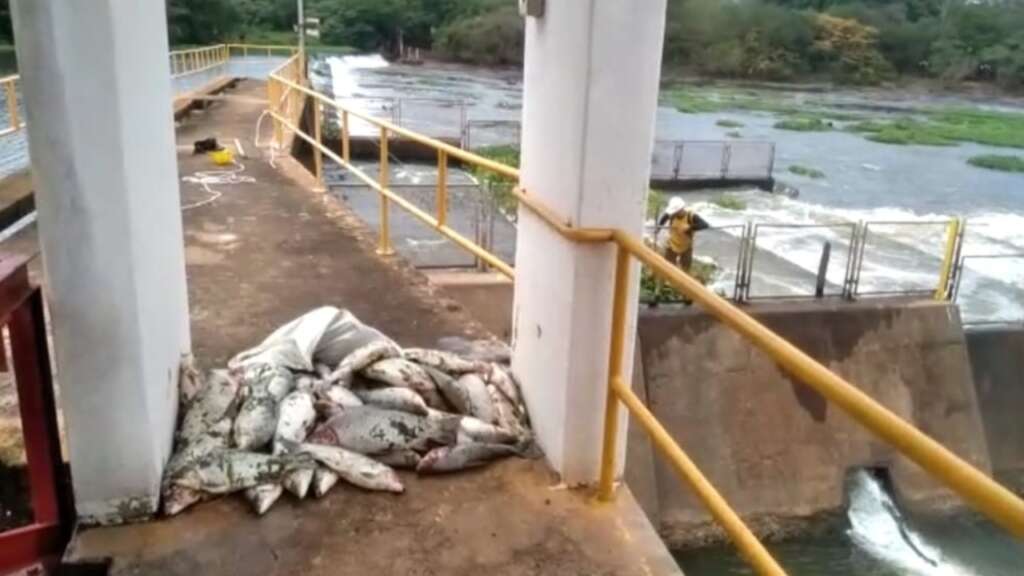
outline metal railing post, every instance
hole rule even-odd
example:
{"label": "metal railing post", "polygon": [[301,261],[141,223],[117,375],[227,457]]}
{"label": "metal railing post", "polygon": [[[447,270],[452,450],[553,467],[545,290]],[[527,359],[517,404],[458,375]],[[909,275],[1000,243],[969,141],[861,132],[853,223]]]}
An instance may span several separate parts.
{"label": "metal railing post", "polygon": [[5,83],[5,89],[6,101],[9,117],[11,127],[15,130],[19,130],[20,123],[15,82],[16,81],[12,80]]}
{"label": "metal railing post", "polygon": [[940,270],[939,280],[934,295],[934,300],[946,300],[950,294],[949,286],[954,264],[957,243],[960,233],[960,218],[952,218],[947,227],[947,235],[942,264]]}
{"label": "metal railing post", "polygon": [[[268,90],[268,97],[271,109],[277,115],[281,115],[281,85],[273,79],[269,79],[267,84]],[[275,146],[280,150],[283,145],[283,130],[281,122],[276,116],[272,116],[273,126],[273,138]]]}
{"label": "metal railing post", "polygon": [[616,260],[609,356],[608,361],[608,375],[602,455],[598,495],[599,500],[607,502],[614,498],[617,442],[620,405],[615,384],[622,379],[623,350],[625,345],[625,332],[628,303],[630,266],[631,261],[629,252],[623,246],[616,246]]}
{"label": "metal railing post", "polygon": [[[394,252],[391,245],[389,225],[389,199],[384,195],[380,195],[380,230],[379,245],[377,251],[378,255],[392,255]],[[384,127],[380,127],[380,161],[378,183],[383,190],[389,188],[389,157],[388,130]]]}
{"label": "metal railing post", "polygon": [[448,161],[447,154],[442,150],[438,150],[437,156],[438,174],[437,176],[436,205],[438,225],[444,227],[447,223],[448,201],[448,188],[447,184],[448,174]]}
{"label": "metal railing post", "polygon": [[244,45],[242,46],[243,52],[243,58],[248,58],[248,45]]}
{"label": "metal railing post", "polygon": [[349,117],[348,111],[343,109],[341,117],[341,128],[342,150],[342,157],[345,162],[349,164],[351,157],[350,150]]}
{"label": "metal railing post", "polygon": [[317,144],[314,148],[314,163],[316,182],[316,190],[321,192],[325,190],[324,184],[323,165],[322,138],[322,114],[320,101],[316,99],[311,99],[314,134],[314,138]]}

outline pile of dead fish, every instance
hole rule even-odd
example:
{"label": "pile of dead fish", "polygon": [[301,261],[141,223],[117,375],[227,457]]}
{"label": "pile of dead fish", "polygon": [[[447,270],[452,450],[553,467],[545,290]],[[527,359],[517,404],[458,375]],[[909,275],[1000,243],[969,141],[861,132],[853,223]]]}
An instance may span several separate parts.
{"label": "pile of dead fish", "polygon": [[394,468],[412,469],[421,474],[449,472],[485,464],[496,458],[533,451],[528,418],[518,384],[505,363],[483,355],[468,356],[441,350],[402,348],[380,332],[360,322],[348,311],[324,306],[280,327],[258,346],[234,357],[226,370],[214,370],[205,379],[187,362],[182,368],[180,417],[173,454],[164,473],[164,512],[172,516],[196,502],[232,492],[243,492],[258,513],[265,513],[286,490],[301,499],[311,491],[317,497],[323,496],[340,480],[368,490],[402,493],[404,487]]}

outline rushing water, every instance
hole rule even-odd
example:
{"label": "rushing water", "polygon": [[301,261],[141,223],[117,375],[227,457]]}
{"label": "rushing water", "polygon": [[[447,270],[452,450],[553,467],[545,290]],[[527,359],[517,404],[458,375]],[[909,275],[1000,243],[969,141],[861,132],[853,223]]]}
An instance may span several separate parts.
{"label": "rushing water", "polygon": [[[1019,576],[1024,568],[1024,547],[987,522],[973,516],[957,516],[954,521],[906,517],[886,491],[883,484],[866,471],[856,471],[849,481],[847,512],[845,518],[823,534],[767,547],[791,576]],[[677,554],[677,558],[688,576],[724,576],[755,574],[730,548],[717,547]]]}
{"label": "rushing water", "polygon": [[[694,196],[696,209],[717,227],[747,222],[841,225],[830,229],[761,229],[757,246],[770,256],[755,267],[754,295],[808,294],[812,287],[807,278],[816,272],[823,242],[833,243],[833,260],[828,281],[842,284],[850,223],[862,221],[911,222],[916,224],[880,224],[871,226],[861,280],[862,293],[935,289],[946,230],[940,222],[954,215],[969,218],[963,255],[1024,254],[1024,175],[987,170],[967,165],[966,158],[983,153],[1009,153],[1004,149],[967,143],[949,147],[894,146],[868,141],[860,135],[840,130],[816,133],[775,130],[776,116],[753,111],[687,115],[663,105],[657,112],[656,137],[660,140],[728,140],[729,128],[716,125],[721,118],[742,122],[742,139],[770,141],[776,144],[775,178],[800,190],[797,199],[740,190],[747,206],[743,211],[725,210]],[[467,121],[472,145],[515,142],[519,134],[515,123],[521,114],[522,90],[520,75],[514,71],[494,71],[452,66],[391,66],[377,56],[331,57],[313,68],[321,75],[320,83],[351,104],[369,112],[392,116],[408,126],[436,135],[459,136],[462,119]],[[967,259],[959,299],[966,320],[1024,322],[1024,259]],[[815,96],[847,111],[859,109],[864,114],[885,115],[879,108],[931,105],[978,106],[974,102],[948,97],[907,101],[898,94],[842,92]],[[734,267],[736,228],[706,250],[726,271],[718,287],[731,294],[729,267]],[[789,166],[798,164],[822,170],[826,178],[812,179],[788,173]],[[773,258],[787,260],[786,266],[769,266]],[[1013,107],[1009,100],[1000,106]]]}

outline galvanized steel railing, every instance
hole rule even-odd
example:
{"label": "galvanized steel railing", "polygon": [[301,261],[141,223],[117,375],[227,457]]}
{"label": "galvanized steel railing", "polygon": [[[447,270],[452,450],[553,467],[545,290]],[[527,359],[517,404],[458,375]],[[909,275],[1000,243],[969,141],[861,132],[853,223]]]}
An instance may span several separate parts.
{"label": "galvanized steel railing", "polygon": [[[602,462],[598,494],[599,500],[612,500],[615,490],[615,463],[619,402],[625,406],[684,481],[690,486],[733,540],[740,552],[761,574],[785,574],[781,568],[704,475],[632,391],[623,364],[631,264],[633,257],[652,270],[656,275],[750,341],[790,373],[844,410],[847,414],[962,496],[966,501],[1017,536],[1024,537],[1024,501],[760,323],[665,260],[641,240],[619,229],[577,228],[527,191],[517,188],[513,192],[520,205],[568,241],[583,243],[613,243],[617,248]],[[298,54],[269,76],[268,87],[270,106],[268,111],[275,123],[275,140],[280,146],[284,129],[310,144],[313,150],[315,177],[323,185],[323,156],[337,163],[380,195],[379,254],[393,254],[389,234],[388,213],[392,202],[510,278],[515,277],[512,267],[447,226],[447,169],[450,158],[517,180],[518,170],[348,108],[330,97],[308,88],[301,73],[303,54]],[[388,142],[393,137],[402,137],[437,150],[436,214],[430,214],[395,193],[389,186]],[[380,168],[375,178],[350,162],[349,122],[352,117],[372,124],[379,130]],[[341,154],[323,145],[320,127],[324,108],[339,114],[341,121]],[[295,120],[293,99],[312,102],[314,135],[304,132]]]}

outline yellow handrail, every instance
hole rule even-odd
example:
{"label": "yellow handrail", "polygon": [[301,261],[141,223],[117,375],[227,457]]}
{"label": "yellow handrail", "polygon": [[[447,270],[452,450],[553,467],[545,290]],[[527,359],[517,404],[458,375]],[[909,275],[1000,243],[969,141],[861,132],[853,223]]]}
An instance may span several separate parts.
{"label": "yellow handrail", "polygon": [[[661,257],[640,240],[619,229],[579,228],[518,186],[512,190],[519,203],[563,237],[574,242],[614,242],[618,247],[614,294],[606,412],[599,493],[601,500],[613,497],[616,437],[618,433],[618,402],[622,402],[651,437],[655,446],[666,456],[685,481],[690,484],[717,521],[723,525],[745,558],[763,575],[784,573],[736,514],[624,382],[622,356],[625,337],[630,258],[636,258],[658,276],[753,343],[803,383],[811,387],[963,497],[970,504],[1019,537],[1024,537],[1024,501],[837,375]],[[342,157],[324,146],[320,139],[308,135],[281,113],[280,104],[271,100],[270,116],[294,134],[309,143],[315,151],[345,168],[381,196],[381,250],[391,248],[387,224],[387,206],[391,201],[508,277],[514,277],[513,268],[447,226],[446,169],[450,157],[516,180],[520,171],[348,107],[281,74],[305,55],[297,54],[270,75],[270,82],[307,97],[318,107],[326,106],[341,112]],[[439,168],[436,218],[390,190],[386,174],[388,139],[394,134],[435,149]],[[378,127],[382,153],[380,174],[376,180],[350,162],[350,116]]]}
{"label": "yellow handrail", "polygon": [[0,83],[3,87],[5,103],[8,114],[8,122],[6,126],[0,129],[0,137],[8,135],[17,132],[27,125],[21,120],[18,105],[17,89],[16,85],[20,80],[20,75],[10,75],[0,79]]}

